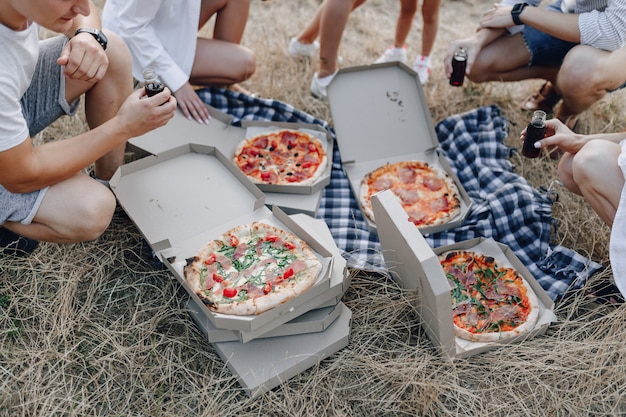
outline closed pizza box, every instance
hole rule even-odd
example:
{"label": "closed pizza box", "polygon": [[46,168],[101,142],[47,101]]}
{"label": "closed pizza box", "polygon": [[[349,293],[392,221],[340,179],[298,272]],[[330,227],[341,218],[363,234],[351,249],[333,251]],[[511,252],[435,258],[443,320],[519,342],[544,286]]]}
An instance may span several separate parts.
{"label": "closed pizza box", "polygon": [[[471,206],[471,200],[445,158],[437,149],[438,143],[431,116],[422,87],[415,72],[404,64],[396,62],[344,68],[338,71],[328,87],[328,98],[343,166],[357,200],[362,178],[368,173],[388,163],[413,160],[423,161],[446,172],[453,180],[459,189],[461,202],[461,213],[446,224],[419,228],[425,234],[449,229],[461,225]],[[366,217],[370,230],[375,231],[377,226]]]}
{"label": "closed pizza box", "polygon": [[[229,161],[215,146],[188,144],[164,152],[158,155],[146,157],[120,167],[111,181],[111,187],[123,208],[136,225],[152,248],[181,284],[209,321],[217,328],[242,331],[253,331],[262,327],[268,331],[294,318],[285,315],[293,309],[322,295],[341,291],[330,286],[334,260],[333,253],[275,205],[271,211],[264,205],[264,194],[238,170]],[[254,221],[260,221],[290,231],[308,243],[322,261],[323,269],[314,286],[298,297],[259,315],[251,316],[240,316],[217,314],[208,310],[186,283],[183,270],[187,258],[194,256],[206,243],[230,229]]]}
{"label": "closed pizza box", "polygon": [[278,386],[291,378],[316,365],[326,358],[341,350],[348,345],[351,326],[352,311],[341,303],[339,316],[323,331],[314,333],[257,339],[245,344],[236,341],[215,343],[214,346],[218,354],[225,363],[249,397],[256,397]]}
{"label": "closed pizza box", "polygon": [[290,216],[327,247],[333,254],[333,263],[330,278],[330,286],[329,290],[310,300],[302,303],[291,309],[282,316],[283,320],[293,319],[278,327],[271,323],[266,326],[262,326],[252,331],[240,331],[216,328],[204,315],[197,304],[193,302],[188,302],[191,316],[206,336],[209,342],[217,342],[238,340],[243,343],[261,337],[272,337],[277,335],[300,334],[323,330],[326,327],[320,327],[320,323],[330,323],[329,321],[334,315],[343,295],[350,285],[351,277],[347,268],[347,262],[341,255],[325,222],[302,214]]}
{"label": "closed pizza box", "polygon": [[[212,118],[208,125],[200,124],[185,117],[179,109],[174,117],[168,124],[129,141],[129,148],[141,157],[149,155],[158,155],[175,148],[189,144],[196,144],[214,146],[221,150],[224,155],[230,156],[239,142],[245,138],[246,128],[231,125],[232,117],[207,105]],[[329,172],[322,177],[315,186],[299,189],[297,193],[291,192],[286,188],[276,191],[265,189],[265,202],[268,207],[275,205],[279,206],[288,214],[304,213],[315,217],[319,208],[324,187],[330,180],[330,167]],[[279,126],[288,125],[292,128],[305,128],[314,130],[321,134],[317,125],[292,124],[274,124]],[[330,156],[332,164],[332,143],[328,145],[331,150]],[[256,122],[261,126],[263,122]]]}
{"label": "closed pizza box", "polygon": [[[391,274],[404,288],[415,291],[416,306],[421,318],[423,328],[438,351],[448,358],[464,358],[493,349],[504,344],[520,342],[544,333],[552,322],[556,321],[554,311],[554,303],[510,248],[491,239],[477,238],[434,249],[430,247],[420,232],[406,221],[407,215],[391,191],[387,190],[374,195],[372,199],[376,218],[379,224],[379,235],[386,264]],[[540,313],[538,321],[532,331],[526,335],[501,340],[497,342],[481,343],[468,341],[455,336],[453,324],[452,306],[449,283],[438,260],[438,254],[455,249],[471,250],[489,255],[508,263],[523,276],[533,289],[539,301]]]}
{"label": "closed pizza box", "polygon": [[[335,304],[330,306],[308,310],[303,313],[298,313],[295,318],[269,331],[262,330],[255,332],[241,332],[224,329],[219,329],[215,327],[205,318],[198,305],[190,301],[188,304],[189,313],[191,317],[210,343],[237,341],[244,343],[257,339],[262,338],[285,336],[320,332],[324,330],[333,323],[342,310],[341,303]],[[244,340],[246,333],[253,333],[249,340]]]}

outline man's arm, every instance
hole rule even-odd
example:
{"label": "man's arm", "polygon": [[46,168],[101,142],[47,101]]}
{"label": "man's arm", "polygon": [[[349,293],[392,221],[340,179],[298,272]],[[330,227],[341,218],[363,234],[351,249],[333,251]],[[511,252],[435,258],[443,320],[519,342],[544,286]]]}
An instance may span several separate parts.
{"label": "man's arm", "polygon": [[164,125],[173,117],[176,107],[176,101],[168,89],[161,93],[150,98],[144,97],[143,89],[138,89],[126,100],[114,118],[97,127],[77,136],[58,141],[49,142],[35,147],[29,137],[19,145],[0,152],[0,183],[9,191],[16,193],[24,193],[34,191],[60,182],[72,176],[116,147],[124,143],[130,138],[142,135],[153,129]]}

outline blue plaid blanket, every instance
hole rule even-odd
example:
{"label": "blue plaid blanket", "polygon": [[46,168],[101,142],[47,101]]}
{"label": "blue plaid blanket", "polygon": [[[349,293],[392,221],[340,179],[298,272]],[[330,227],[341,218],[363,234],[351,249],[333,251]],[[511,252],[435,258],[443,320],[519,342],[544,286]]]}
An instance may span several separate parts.
{"label": "blue plaid blanket", "polygon": [[[440,147],[472,201],[472,208],[463,224],[455,229],[424,236],[432,248],[478,237],[489,237],[509,246],[525,265],[553,300],[571,289],[580,288],[588,277],[601,270],[602,266],[567,248],[550,244],[550,233],[553,222],[551,215],[552,201],[548,192],[535,189],[519,174],[514,173],[509,158],[515,150],[506,146],[503,141],[506,136],[506,122],[497,106],[488,106],[446,118],[435,126]],[[369,232],[366,223],[343,170],[338,149],[335,144],[331,182],[324,191],[318,216],[326,222],[335,241],[350,267],[387,274],[377,235]],[[225,89],[207,88],[198,91],[199,96],[209,105],[233,117],[233,124],[240,125],[242,120],[255,120],[318,124],[334,135],[334,131],[327,123],[280,101],[252,97]]]}

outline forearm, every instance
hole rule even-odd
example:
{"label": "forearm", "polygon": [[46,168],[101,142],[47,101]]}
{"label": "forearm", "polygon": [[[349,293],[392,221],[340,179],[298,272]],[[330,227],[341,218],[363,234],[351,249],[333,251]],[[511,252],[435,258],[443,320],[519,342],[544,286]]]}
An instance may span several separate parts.
{"label": "forearm", "polygon": [[578,24],[579,14],[565,14],[536,7],[526,7],[520,15],[520,19],[523,23],[559,39],[570,42],[576,43],[580,43],[580,32]]}
{"label": "forearm", "polygon": [[[1,172],[3,184],[7,190],[16,193],[24,193],[34,191],[60,182],[74,175],[105,154],[115,147],[126,142],[130,137],[130,131],[126,130],[115,118],[94,129],[90,130],[80,135],[62,140],[47,143],[33,147],[29,139],[14,150],[14,161],[20,161],[19,168],[7,166]],[[15,176],[10,172],[18,172]]]}

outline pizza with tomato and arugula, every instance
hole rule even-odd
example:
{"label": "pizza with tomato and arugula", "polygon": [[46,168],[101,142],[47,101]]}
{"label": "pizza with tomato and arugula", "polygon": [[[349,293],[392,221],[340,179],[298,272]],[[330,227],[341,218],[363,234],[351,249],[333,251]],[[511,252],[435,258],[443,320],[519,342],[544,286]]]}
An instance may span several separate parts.
{"label": "pizza with tomato and arugula", "polygon": [[196,256],[189,258],[184,269],[185,279],[194,292],[210,310],[219,313],[234,315],[248,315],[259,314],[283,303],[305,292],[315,283],[322,268],[322,263],[306,242],[289,232],[277,227],[259,222],[254,222],[233,228],[205,245]]}
{"label": "pizza with tomato and arugula", "polygon": [[444,171],[434,167],[424,161],[401,161],[394,163],[388,163],[366,174],[361,181],[360,188],[359,202],[364,213],[371,221],[375,222],[374,214],[371,202],[371,196],[387,189],[391,190],[409,216],[409,221],[420,227],[434,226],[444,224],[455,218],[461,212],[460,195],[459,191],[451,177]]}
{"label": "pizza with tomato and arugula", "polygon": [[439,260],[450,285],[455,333],[457,337],[476,342],[493,342],[528,333],[533,330],[539,316],[539,306],[538,299],[530,285],[516,270],[489,256],[476,252],[461,250],[456,250],[439,254]]}
{"label": "pizza with tomato and arugula", "polygon": [[315,136],[299,130],[284,129],[260,134],[242,141],[236,148],[233,158],[235,165],[249,178],[255,183],[259,184],[298,185],[312,185],[322,176],[327,165],[327,157],[325,149],[321,141]]}

